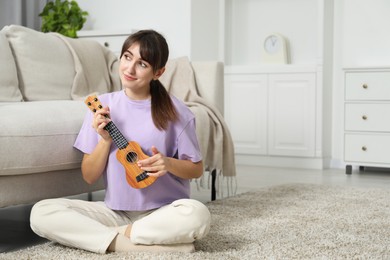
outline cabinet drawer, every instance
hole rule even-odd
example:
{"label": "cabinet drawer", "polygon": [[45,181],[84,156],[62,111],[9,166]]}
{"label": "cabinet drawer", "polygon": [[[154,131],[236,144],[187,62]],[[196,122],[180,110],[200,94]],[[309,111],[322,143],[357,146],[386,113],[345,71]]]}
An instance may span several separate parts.
{"label": "cabinet drawer", "polygon": [[109,36],[82,36],[79,38],[84,38],[94,40],[98,42],[102,45],[108,48],[113,52],[119,57],[119,56],[121,52],[122,46],[128,35],[113,35]]}
{"label": "cabinet drawer", "polygon": [[390,163],[390,134],[365,135],[363,134],[345,134],[345,161],[354,162],[379,163]]}
{"label": "cabinet drawer", "polygon": [[346,100],[390,100],[390,72],[346,72],[345,77],[345,94]]}
{"label": "cabinet drawer", "polygon": [[346,104],[345,109],[345,130],[350,131],[369,131],[390,132],[390,103],[388,104]]}
{"label": "cabinet drawer", "polygon": [[112,51],[118,56],[119,56],[121,52],[122,46],[127,36],[105,36],[101,37],[94,37],[93,39],[97,41],[104,46],[108,48]]}

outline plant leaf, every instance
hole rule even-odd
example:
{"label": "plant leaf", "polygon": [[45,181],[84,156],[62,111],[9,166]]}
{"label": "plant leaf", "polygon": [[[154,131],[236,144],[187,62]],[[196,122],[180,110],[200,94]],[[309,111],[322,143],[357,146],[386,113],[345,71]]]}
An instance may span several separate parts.
{"label": "plant leaf", "polygon": [[78,5],[76,1],[72,0],[71,1],[67,0],[62,1],[60,0],[56,0],[47,3],[39,15],[42,19],[41,32],[57,32],[62,34],[66,36],[76,38],[77,36],[77,31],[82,29],[83,26],[87,19],[88,12],[82,10]]}

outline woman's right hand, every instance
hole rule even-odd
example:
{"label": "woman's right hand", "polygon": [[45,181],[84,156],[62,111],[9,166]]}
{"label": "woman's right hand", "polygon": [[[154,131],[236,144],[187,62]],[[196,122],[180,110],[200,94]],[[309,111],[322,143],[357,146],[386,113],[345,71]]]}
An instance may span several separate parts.
{"label": "woman's right hand", "polygon": [[108,140],[112,138],[111,137],[108,132],[103,128],[111,121],[110,118],[105,116],[110,114],[110,112],[108,107],[103,107],[105,108],[100,109],[95,112],[94,117],[92,124],[92,126],[96,131],[104,140]]}

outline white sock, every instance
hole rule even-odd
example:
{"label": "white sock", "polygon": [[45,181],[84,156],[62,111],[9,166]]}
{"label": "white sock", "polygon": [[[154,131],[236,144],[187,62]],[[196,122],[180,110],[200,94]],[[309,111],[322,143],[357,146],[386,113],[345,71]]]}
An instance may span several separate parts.
{"label": "white sock", "polygon": [[109,247],[107,251],[114,252],[178,252],[191,253],[195,251],[194,243],[179,244],[159,245],[138,245],[132,243],[129,238],[120,233],[114,238]]}

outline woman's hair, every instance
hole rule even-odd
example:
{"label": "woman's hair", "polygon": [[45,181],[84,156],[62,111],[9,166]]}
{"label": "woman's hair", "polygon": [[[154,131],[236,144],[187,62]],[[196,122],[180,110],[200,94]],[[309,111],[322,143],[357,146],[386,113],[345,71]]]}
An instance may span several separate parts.
{"label": "woman's hair", "polygon": [[[152,67],[154,72],[164,67],[168,59],[169,53],[169,49],[165,38],[157,32],[153,30],[141,30],[129,36],[125,41],[123,45],[120,57],[135,43],[139,44],[140,55],[142,59],[149,63]],[[150,87],[152,111],[152,118],[156,127],[161,130],[166,130],[170,121],[174,121],[178,118],[176,110],[168,93],[165,88],[159,80],[152,80],[150,83]]]}

